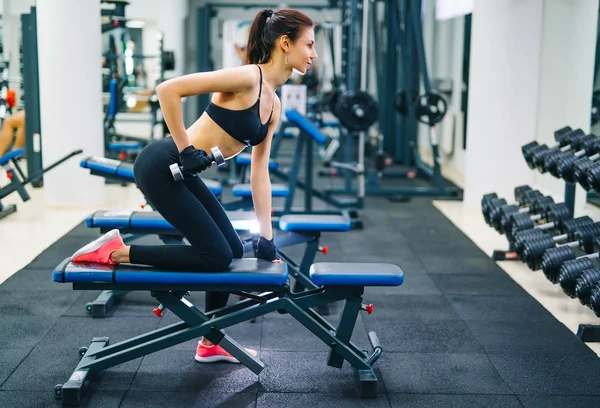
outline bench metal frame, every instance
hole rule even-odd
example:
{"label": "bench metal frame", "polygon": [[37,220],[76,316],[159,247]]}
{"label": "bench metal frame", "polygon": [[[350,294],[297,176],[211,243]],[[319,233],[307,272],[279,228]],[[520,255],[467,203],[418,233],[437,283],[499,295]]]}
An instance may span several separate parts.
{"label": "bench metal frame", "polygon": [[[289,284],[274,287],[262,286],[250,286],[192,285],[85,283],[72,283],[73,290],[148,291],[166,308],[180,318],[181,322],[140,335],[110,346],[108,337],[94,337],[89,347],[79,349],[81,360],[66,383],[55,386],[54,395],[62,400],[63,406],[78,406],[95,373],[190,340],[204,336],[213,343],[220,345],[254,373],[258,375],[265,366],[258,358],[254,357],[223,331],[227,328],[279,310],[286,312],[331,348],[327,362],[329,366],[341,368],[344,361],[348,361],[354,369],[357,389],[360,398],[377,398],[377,379],[373,366],[382,352],[376,332],[370,332],[368,336],[374,351],[370,356],[350,341],[359,312],[363,309],[362,304],[363,286],[324,286],[296,294],[290,292]],[[183,297],[188,291],[223,291],[236,293],[246,298],[236,304],[204,313]],[[337,326],[333,326],[313,309],[339,300],[345,303]],[[262,292],[258,296],[248,292]]]}

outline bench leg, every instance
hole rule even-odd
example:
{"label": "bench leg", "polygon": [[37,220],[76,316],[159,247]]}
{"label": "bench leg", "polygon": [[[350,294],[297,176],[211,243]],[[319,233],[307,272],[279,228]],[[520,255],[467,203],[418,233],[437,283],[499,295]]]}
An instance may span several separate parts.
{"label": "bench leg", "polygon": [[[359,311],[361,310],[361,298],[357,299],[350,299],[346,300],[336,331],[336,336],[345,343],[349,343],[353,333]],[[332,349],[329,356],[327,365],[341,369],[344,360],[343,357]]]}
{"label": "bench leg", "polygon": [[86,304],[86,311],[91,314],[92,318],[104,318],[111,309],[114,303],[115,297],[123,296],[129,291],[121,291],[105,290],[92,302]]}
{"label": "bench leg", "polygon": [[95,358],[88,355],[94,354],[108,345],[109,341],[107,337],[93,339],[89,347],[80,349],[80,355],[83,354],[81,361],[67,382],[63,384],[59,384],[54,387],[54,394],[56,398],[62,400],[62,406],[78,406],[91,380],[92,371],[88,368],[81,368],[82,366],[87,365],[92,362]]}
{"label": "bench leg", "polygon": [[4,207],[0,201],[0,219],[1,219],[17,211],[17,209],[16,205],[12,204]]}

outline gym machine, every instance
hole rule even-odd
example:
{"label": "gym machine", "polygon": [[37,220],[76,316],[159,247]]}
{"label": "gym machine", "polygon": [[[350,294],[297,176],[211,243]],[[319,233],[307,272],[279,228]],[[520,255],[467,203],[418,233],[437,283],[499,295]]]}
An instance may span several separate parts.
{"label": "gym machine", "polygon": [[21,64],[21,75],[23,79],[23,92],[24,107],[26,111],[25,122],[25,132],[26,136],[25,149],[25,154],[27,158],[27,174],[38,174],[39,176],[31,180],[32,187],[41,187],[43,183],[42,158],[42,149],[40,114],[39,85],[38,60],[37,33],[37,18],[36,7],[31,7],[30,14],[21,14],[21,49],[22,53]]}
{"label": "gym machine", "polygon": [[[429,76],[423,40],[423,32],[421,20],[422,0],[386,0],[385,5],[385,15],[387,38],[385,42],[381,41],[377,27],[374,27],[376,57],[378,61],[387,61],[377,76],[380,99],[382,107],[380,121],[384,137],[394,138],[397,152],[403,155],[402,164],[415,167],[412,171],[397,172],[386,170],[386,166],[392,159],[383,150],[384,141],[381,135],[375,155],[375,169],[377,175],[369,178],[371,185],[367,191],[371,194],[384,195],[395,201],[405,201],[413,197],[430,197],[460,199],[461,191],[444,179],[441,170],[441,163],[436,126],[443,120],[448,106],[442,95],[433,90]],[[429,138],[433,159],[432,168],[425,164],[420,155],[417,140],[417,132],[418,122],[429,126]],[[400,178],[415,179],[419,177],[428,182],[431,186],[415,186],[400,188],[386,188],[378,186],[381,180],[387,178]],[[393,98],[389,93],[389,89],[398,89],[398,81],[402,87]],[[400,114],[401,126],[397,126],[396,114]],[[396,44],[400,44],[400,56],[396,51]],[[381,43],[388,44],[387,49],[382,49]],[[420,82],[425,92],[420,93]],[[373,16],[373,20],[377,22],[377,16]]]}

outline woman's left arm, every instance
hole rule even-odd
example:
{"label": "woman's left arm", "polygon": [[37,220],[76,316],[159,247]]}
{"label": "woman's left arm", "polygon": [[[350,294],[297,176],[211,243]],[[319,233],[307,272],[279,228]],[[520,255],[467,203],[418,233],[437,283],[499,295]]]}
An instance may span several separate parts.
{"label": "woman's left arm", "polygon": [[273,113],[266,138],[263,142],[252,148],[251,169],[251,174],[250,178],[253,201],[256,214],[260,229],[260,235],[269,240],[272,240],[271,209],[272,211],[272,198],[271,183],[269,173],[269,163],[272,140],[275,131],[279,121],[281,106],[279,98],[275,94]]}

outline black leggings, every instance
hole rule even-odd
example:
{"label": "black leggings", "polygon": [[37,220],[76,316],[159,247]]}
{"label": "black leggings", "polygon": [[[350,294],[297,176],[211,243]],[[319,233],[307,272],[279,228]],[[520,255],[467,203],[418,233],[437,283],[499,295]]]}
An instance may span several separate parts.
{"label": "black leggings", "polygon": [[[130,245],[130,263],[148,265],[167,270],[172,269],[182,271],[205,272],[217,272],[226,270],[234,258],[242,258],[244,252],[243,243],[231,223],[219,201],[199,177],[187,178],[180,182],[174,180],[169,168],[172,163],[180,163],[177,148],[171,136],[148,144],[140,153],[134,163],[134,174],[137,185],[151,205],[174,227],[181,232],[191,245]],[[206,311],[213,310],[227,304],[229,293],[221,292],[206,292]]]}

